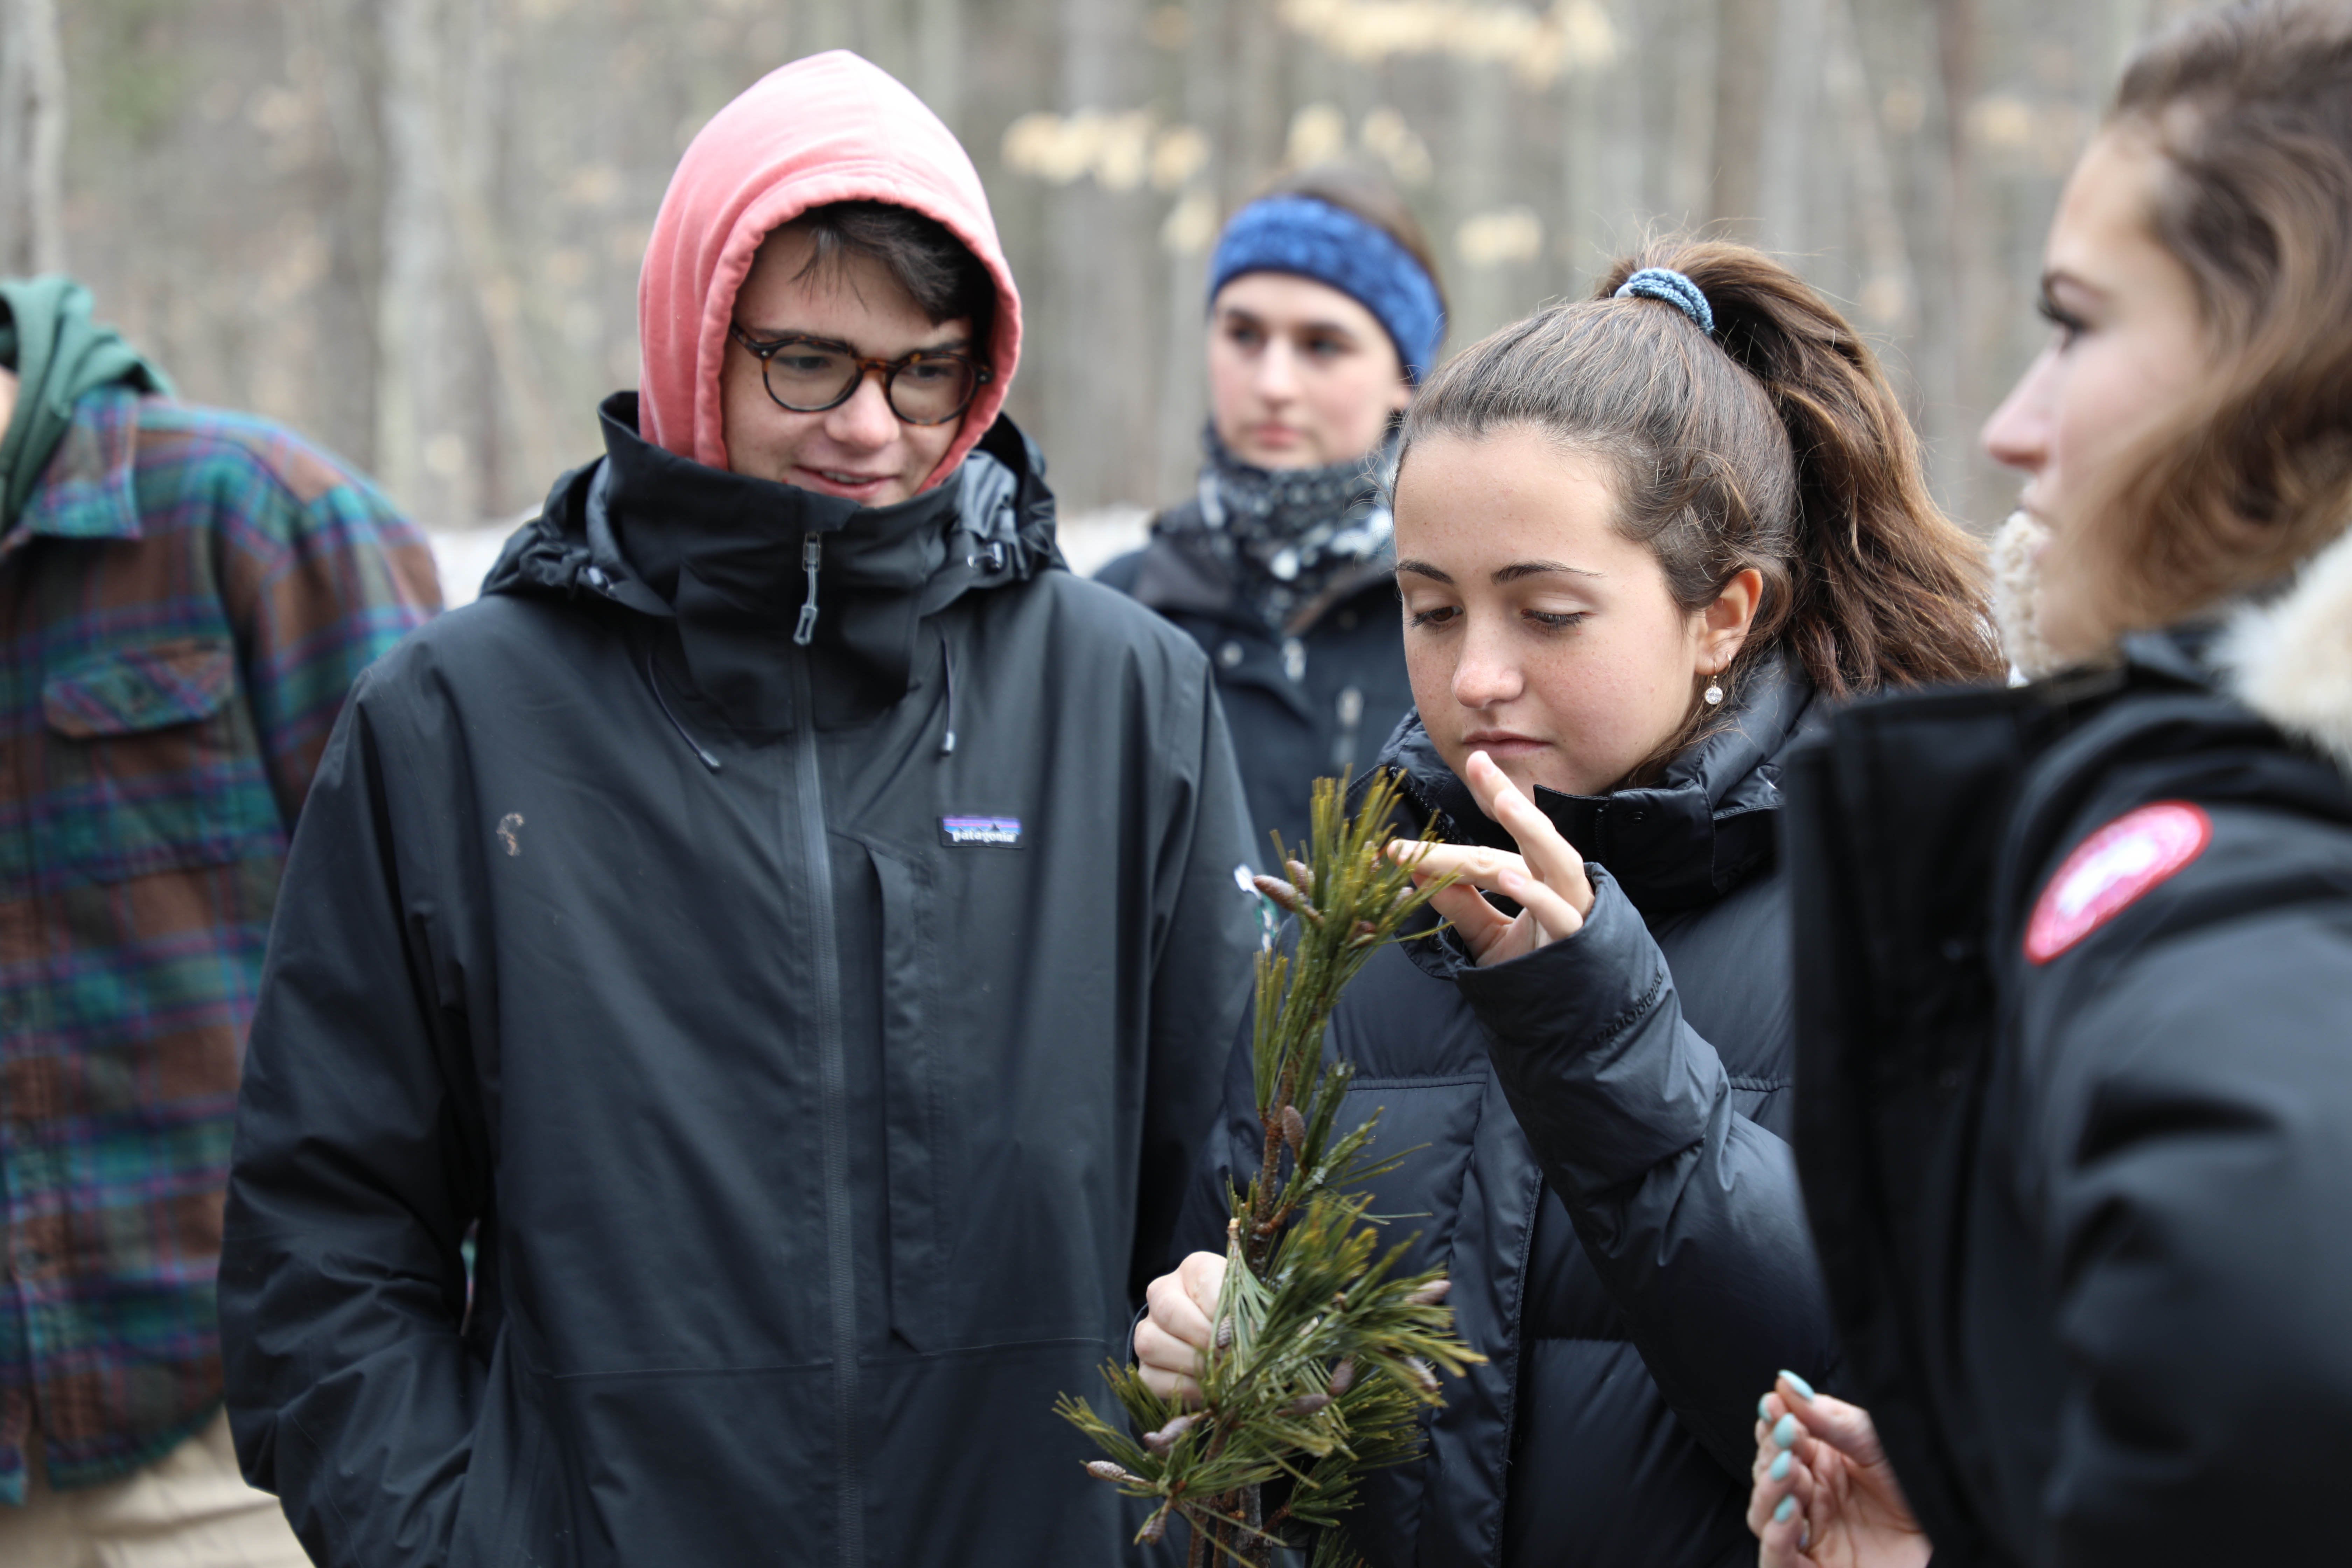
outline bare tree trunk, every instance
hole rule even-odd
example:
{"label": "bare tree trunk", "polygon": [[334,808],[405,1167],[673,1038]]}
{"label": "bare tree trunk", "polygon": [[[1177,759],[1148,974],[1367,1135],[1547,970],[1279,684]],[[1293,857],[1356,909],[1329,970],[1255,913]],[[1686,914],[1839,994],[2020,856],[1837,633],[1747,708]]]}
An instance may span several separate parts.
{"label": "bare tree trunk", "polygon": [[[532,350],[521,305],[522,292],[492,197],[505,140],[502,133],[509,95],[507,0],[470,0],[462,56],[468,63],[454,135],[440,139],[441,179],[481,324],[490,374],[471,374],[476,434],[468,447],[477,515],[505,510],[551,478],[558,459],[543,370]],[[511,445],[499,438],[510,432]]]}
{"label": "bare tree trunk", "polygon": [[[1450,61],[1452,175],[1442,181],[1438,231],[1431,237],[1442,258],[1451,250],[1454,263],[1450,289],[1461,329],[1453,337],[1457,343],[1471,342],[1521,312],[1518,262],[1497,256],[1464,256],[1460,241],[1465,221],[1500,206],[1510,194],[1506,119],[1510,92],[1503,67],[1486,61]],[[1574,85],[1590,92],[1592,79],[1579,76]]]}
{"label": "bare tree trunk", "polygon": [[[1139,499],[1156,508],[1188,493],[1202,459],[1199,433],[1207,415],[1205,373],[1207,249],[1183,250],[1177,242],[1189,239],[1163,221],[1165,302],[1156,424],[1158,454],[1153,494]],[[1183,191],[1168,193],[1174,200],[1211,202],[1221,165],[1231,161],[1229,145],[1221,145],[1213,129],[1227,124],[1226,74],[1221,67],[1228,0],[1187,0],[1182,88],[1184,120],[1194,127],[1211,128],[1212,161]]]}
{"label": "bare tree trunk", "polygon": [[1769,95],[1762,108],[1756,212],[1761,245],[1788,254],[1811,248],[1825,237],[1810,220],[1816,171],[1814,138],[1822,75],[1822,0],[1780,0],[1775,25]]}
{"label": "bare tree trunk", "polygon": [[61,169],[67,125],[67,87],[55,0],[0,0],[0,272],[16,275],[63,270],[66,264],[61,205]]}
{"label": "bare tree trunk", "polygon": [[1778,6],[1773,0],[1719,0],[1712,166],[1714,170],[1712,216],[1731,237],[1752,237],[1759,210],[1759,153],[1762,143],[1769,73],[1758,68],[1758,61],[1770,58]]}
{"label": "bare tree trunk", "polygon": [[328,135],[306,195],[327,247],[327,262],[316,309],[328,374],[318,376],[307,402],[313,412],[304,428],[367,471],[375,471],[380,361],[377,327],[383,224],[382,152],[374,111],[382,97],[377,83],[378,36],[358,0],[289,0],[284,11],[298,50],[315,61]]}
{"label": "bare tree trunk", "polygon": [[1976,0],[1935,0],[1936,63],[1943,103],[1946,243],[1949,271],[1944,300],[1948,387],[1929,405],[1927,432],[1931,473],[1945,508],[1959,518],[1969,518],[1974,503],[1970,483],[1977,423],[1990,405],[1981,402],[1979,340],[1985,329],[1979,313],[1990,292],[1984,276],[1986,250],[1969,145],[1970,113],[1977,91],[1979,16]]}
{"label": "bare tree trunk", "polygon": [[379,16],[385,65],[382,121],[385,152],[384,262],[378,318],[379,368],[377,460],[380,475],[391,494],[422,520],[437,523],[474,521],[473,497],[463,482],[468,467],[466,435],[451,419],[461,405],[446,350],[455,334],[451,282],[456,258],[444,194],[439,141],[439,91],[450,64],[442,47],[442,0],[382,0]]}
{"label": "bare tree trunk", "polygon": [[[1150,500],[1157,479],[1156,444],[1148,411],[1154,390],[1147,367],[1156,345],[1159,312],[1152,308],[1151,285],[1156,279],[1148,229],[1137,219],[1154,205],[1144,189],[1113,189],[1096,178],[1076,180],[1060,190],[1051,210],[1055,272],[1064,311],[1062,341],[1039,354],[1056,377],[1045,404],[1057,426],[1072,434],[1055,457],[1062,491],[1080,509],[1112,501]],[[1136,62],[1130,44],[1137,20],[1134,0],[1060,0],[1061,99],[1066,111],[1125,110],[1134,100]]]}
{"label": "bare tree trunk", "polygon": [[962,81],[970,64],[965,57],[962,0],[914,0],[910,47],[913,86],[924,101],[952,129],[961,132]]}
{"label": "bare tree trunk", "polygon": [[1861,283],[1856,300],[1864,324],[1878,332],[1906,340],[1917,328],[1919,291],[1895,203],[1894,175],[1858,40],[1851,0],[1826,0],[1827,47],[1825,83],[1835,125],[1843,142],[1855,195],[1854,232],[1859,240]]}
{"label": "bare tree trunk", "polygon": [[1709,156],[1713,147],[1717,113],[1718,7],[1707,0],[1681,0],[1675,9],[1676,26],[1673,61],[1675,79],[1673,85],[1674,125],[1668,165],[1663,188],[1665,206],[1678,228],[1702,224],[1711,214]]}

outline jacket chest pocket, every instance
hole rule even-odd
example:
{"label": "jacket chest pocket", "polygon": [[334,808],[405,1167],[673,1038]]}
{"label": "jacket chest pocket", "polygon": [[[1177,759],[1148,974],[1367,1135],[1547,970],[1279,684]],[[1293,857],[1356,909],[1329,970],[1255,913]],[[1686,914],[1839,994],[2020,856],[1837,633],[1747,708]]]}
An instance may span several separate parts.
{"label": "jacket chest pocket", "polygon": [[889,1258],[889,1316],[894,1330],[917,1350],[936,1350],[949,1339],[946,1292],[956,1217],[950,1211],[955,1155],[944,1142],[955,1136],[955,1123],[948,1112],[936,981],[940,961],[933,925],[936,900],[929,867],[870,842],[866,842],[880,893],[882,945],[880,997]]}
{"label": "jacket chest pocket", "polygon": [[1486,1093],[1485,1075],[1361,1080],[1352,1085],[1335,1124],[1344,1131],[1380,1112],[1370,1158],[1398,1157],[1398,1167],[1370,1184],[1376,1194],[1370,1213],[1391,1216],[1381,1237],[1381,1250],[1410,1239],[1411,1245],[1396,1273],[1406,1276],[1440,1264],[1448,1265],[1461,1215],[1465,1187]]}
{"label": "jacket chest pocket", "polygon": [[114,882],[172,869],[222,863],[262,848],[282,849],[283,832],[247,709],[238,700],[235,648],[226,637],[188,637],[120,647],[76,658],[46,673],[42,688],[44,802],[38,857],[74,881]]}

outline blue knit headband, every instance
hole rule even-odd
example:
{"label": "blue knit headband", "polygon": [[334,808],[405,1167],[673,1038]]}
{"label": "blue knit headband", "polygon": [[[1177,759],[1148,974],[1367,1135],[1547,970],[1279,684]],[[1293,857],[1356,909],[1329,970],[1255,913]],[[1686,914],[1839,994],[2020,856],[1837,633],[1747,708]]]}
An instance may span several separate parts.
{"label": "blue knit headband", "polygon": [[1369,310],[1391,336],[1409,380],[1417,384],[1431,367],[1444,331],[1444,316],[1434,282],[1406,249],[1383,229],[1335,205],[1305,195],[1276,195],[1254,202],[1237,212],[1223,231],[1211,262],[1208,293],[1211,301],[1232,279],[1251,271],[1276,271],[1302,276],[1339,290]]}
{"label": "blue knit headband", "polygon": [[1687,276],[1669,268],[1647,268],[1633,272],[1615,292],[1615,298],[1641,297],[1661,300],[1675,306],[1703,332],[1712,336],[1715,325],[1712,309],[1703,290]]}

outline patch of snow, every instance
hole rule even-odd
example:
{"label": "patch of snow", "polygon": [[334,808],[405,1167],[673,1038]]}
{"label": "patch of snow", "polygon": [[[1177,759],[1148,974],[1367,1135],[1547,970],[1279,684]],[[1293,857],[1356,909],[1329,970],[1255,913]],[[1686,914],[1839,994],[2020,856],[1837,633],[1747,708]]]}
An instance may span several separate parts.
{"label": "patch of snow", "polygon": [[472,602],[478,595],[482,582],[517,525],[516,520],[500,520],[468,529],[427,530],[427,538],[438,569],[445,608],[455,608]]}
{"label": "patch of snow", "polygon": [[1116,504],[1081,512],[1063,514],[1057,521],[1057,538],[1063,554],[1074,574],[1088,577],[1118,556],[1143,546],[1154,509],[1129,504]]}

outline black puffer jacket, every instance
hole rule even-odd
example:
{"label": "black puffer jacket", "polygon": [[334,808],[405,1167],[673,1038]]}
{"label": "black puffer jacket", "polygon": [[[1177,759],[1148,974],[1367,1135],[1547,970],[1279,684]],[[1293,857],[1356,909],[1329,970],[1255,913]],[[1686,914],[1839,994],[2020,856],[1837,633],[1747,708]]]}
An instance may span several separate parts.
{"label": "black puffer jacket", "polygon": [[[1673,764],[1661,785],[1585,798],[1538,791],[1538,803],[1592,865],[1597,901],[1580,932],[1517,960],[1480,970],[1443,937],[1381,952],[1341,999],[1329,1048],[1359,1069],[1342,1125],[1380,1110],[1379,1146],[1414,1152],[1374,1189],[1398,1236],[1419,1233],[1406,1268],[1446,1267],[1460,1334],[1491,1361],[1448,1386],[1422,1461],[1372,1477],[1350,1534],[1377,1568],[1555,1564],[1617,1568],[1753,1563],[1755,1548],[1742,1523],[1756,1400],[1780,1367],[1822,1373],[1832,1350],[1784,1131],[1791,1065],[1784,883],[1772,868],[1776,757],[1814,705],[1803,682],[1761,673],[1738,727],[1701,742]],[[1253,1168],[1262,1139],[1251,1106],[1245,1038],[1229,1068],[1223,1125],[1185,1211],[1187,1247],[1221,1251],[1226,1174]],[[1409,718],[1380,759],[1404,771],[1416,813],[1441,815],[1446,837],[1512,848]]]}
{"label": "black puffer jacket", "polygon": [[[2352,1539],[2336,1490],[2352,1467],[2352,715],[2340,630],[2352,612],[2352,552],[2336,570],[2341,602],[2304,616],[2309,647],[2276,646],[2238,679],[2300,739],[2227,695],[2200,637],[2135,639],[2125,668],[2016,689],[1902,697],[1853,708],[1790,768],[1801,1066],[1800,1163],[1849,1360],[1847,1395],[1868,1405],[1942,1568],[1991,1564],[2085,1568],[2342,1562]],[[2333,763],[2308,738],[2332,732]]]}
{"label": "black puffer jacket", "polygon": [[[245,1079],[220,1287],[230,1409],[247,1474],[274,1491],[320,1564],[1027,1564],[1117,1562],[1134,1521],[1079,1466],[1092,1450],[1051,1411],[1057,1391],[1094,1392],[1166,1247],[1244,990],[1255,906],[1234,887],[1247,830],[1205,663],[1190,641],[1119,595],[1060,569],[1034,455],[1001,422],[950,488],[877,510],[694,465],[639,441],[629,397],[606,405],[607,458],[565,481],[495,572],[484,599],[404,642],[354,693],[295,840]],[[814,643],[794,647],[805,533],[823,545]],[[458,1248],[471,1226],[480,1237],[471,1307]]]}
{"label": "black puffer jacket", "polygon": [[1272,629],[1242,595],[1213,554],[1185,543],[1199,537],[1197,501],[1188,500],[1162,516],[1149,544],[1102,567],[1097,579],[1129,594],[1184,628],[1210,656],[1256,828],[1255,845],[1264,858],[1275,830],[1290,845],[1307,839],[1312,783],[1323,776],[1353,777],[1370,763],[1374,749],[1412,706],[1391,557],[1387,552],[1342,580],[1295,627]]}

